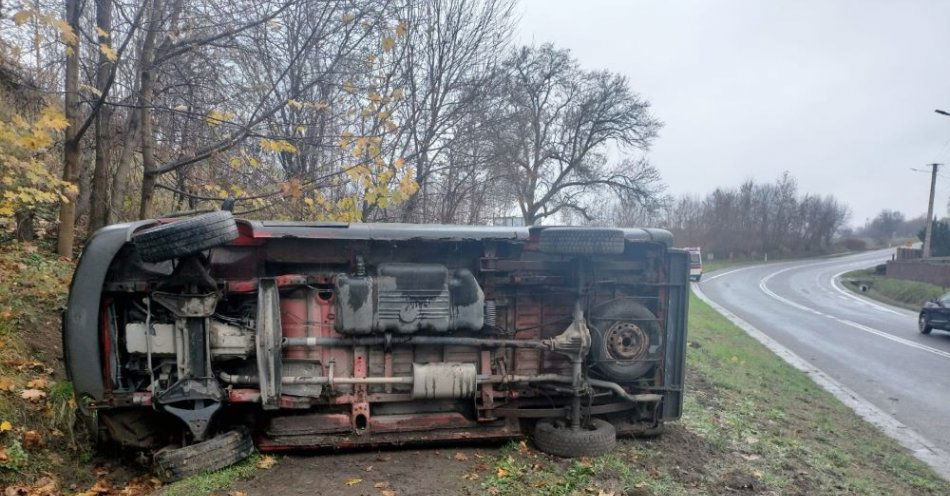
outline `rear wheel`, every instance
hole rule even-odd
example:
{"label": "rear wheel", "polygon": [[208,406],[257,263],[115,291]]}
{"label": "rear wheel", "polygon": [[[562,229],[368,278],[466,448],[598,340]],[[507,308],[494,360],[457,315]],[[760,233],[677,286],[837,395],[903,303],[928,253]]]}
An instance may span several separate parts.
{"label": "rear wheel", "polygon": [[921,313],[918,320],[918,325],[920,333],[925,334],[931,334],[932,328],[925,314]]}
{"label": "rear wheel", "polygon": [[534,433],[534,441],[537,447],[543,452],[557,456],[569,458],[587,456],[599,456],[612,450],[616,444],[616,430],[613,425],[603,419],[591,418],[589,426],[572,429],[565,419],[539,421],[536,425]]}

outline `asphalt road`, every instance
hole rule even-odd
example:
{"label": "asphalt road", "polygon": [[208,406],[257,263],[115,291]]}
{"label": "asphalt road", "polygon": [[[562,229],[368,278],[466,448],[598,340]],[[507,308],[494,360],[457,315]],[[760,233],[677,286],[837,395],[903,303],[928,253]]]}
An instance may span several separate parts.
{"label": "asphalt road", "polygon": [[812,365],[918,433],[937,448],[950,451],[950,333],[936,330],[929,336],[920,334],[917,329],[917,313],[875,302],[855,295],[835,281],[844,272],[872,266],[891,258],[892,249],[839,257],[764,264],[723,270],[707,274],[699,285],[705,295],[807,361]]}

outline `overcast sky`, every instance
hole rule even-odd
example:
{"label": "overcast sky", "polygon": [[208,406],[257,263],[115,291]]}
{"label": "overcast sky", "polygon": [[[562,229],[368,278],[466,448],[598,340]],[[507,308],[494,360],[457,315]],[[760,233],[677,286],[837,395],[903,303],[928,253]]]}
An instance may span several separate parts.
{"label": "overcast sky", "polygon": [[[950,118],[933,113],[935,108],[950,110],[950,1],[896,0],[724,1],[521,0],[518,39],[523,43],[551,43],[571,50],[586,69],[604,69],[628,75],[633,89],[652,102],[655,115],[666,124],[649,155],[673,193],[705,194],[719,185],[735,185],[749,178],[769,182],[788,169],[798,180],[801,191],[835,195],[852,207],[851,223],[859,225],[885,207],[897,209],[912,217],[925,212],[930,176],[909,170],[933,162],[950,162]],[[938,180],[936,212],[945,216],[950,192],[950,165]]]}

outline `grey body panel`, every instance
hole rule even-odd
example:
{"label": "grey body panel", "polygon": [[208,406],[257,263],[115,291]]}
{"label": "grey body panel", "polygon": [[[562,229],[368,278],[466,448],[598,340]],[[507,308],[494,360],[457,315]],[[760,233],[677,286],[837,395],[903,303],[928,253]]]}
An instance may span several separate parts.
{"label": "grey body panel", "polygon": [[664,383],[667,390],[664,395],[662,418],[667,419],[679,418],[682,413],[687,334],[687,321],[689,297],[689,256],[687,252],[680,250],[671,250],[668,254],[669,263],[668,274],[670,287],[669,302],[666,325],[667,333],[664,374]]}
{"label": "grey body panel", "polygon": [[[492,239],[505,240],[527,240],[532,230],[543,230],[546,226],[519,227],[424,224],[379,223],[364,223],[360,224],[291,222],[250,221],[255,237],[277,238],[286,237],[368,240],[488,240]],[[659,242],[672,247],[672,234],[666,230],[650,228],[622,228],[626,240],[634,242]]]}
{"label": "grey body panel", "polygon": [[97,401],[102,400],[105,392],[99,335],[99,311],[101,294],[106,275],[114,257],[138,228],[156,223],[152,220],[112,225],[101,229],[92,235],[84,247],[72,279],[63,325],[63,347],[67,373],[79,398],[86,395]]}

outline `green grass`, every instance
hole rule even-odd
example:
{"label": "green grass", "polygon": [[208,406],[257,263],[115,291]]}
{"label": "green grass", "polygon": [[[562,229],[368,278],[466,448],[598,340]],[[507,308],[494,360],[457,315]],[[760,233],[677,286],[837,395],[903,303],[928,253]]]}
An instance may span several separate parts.
{"label": "green grass", "polygon": [[668,426],[667,433],[656,440],[622,440],[615,452],[589,460],[562,460],[511,445],[493,459],[482,485],[484,492],[497,495],[610,493],[643,495],[722,494],[746,491],[777,494],[950,494],[950,486],[896,443],[856,416],[852,411],[797,370],[788,365],[694,296],[690,308],[687,389],[683,419]]}
{"label": "green grass", "polygon": [[[923,304],[941,296],[947,292],[947,288],[927,283],[921,282],[890,278],[875,273],[873,269],[868,269],[849,272],[843,275],[841,279],[844,286],[851,290],[874,299],[890,304],[914,310],[919,310]],[[864,293],[860,289],[859,285],[865,285],[869,289]]]}
{"label": "green grass", "polygon": [[162,488],[157,494],[161,496],[204,496],[216,490],[226,488],[236,481],[251,477],[256,471],[260,470],[257,465],[262,455],[255,454],[241,462],[221,470],[198,475],[173,483]]}

